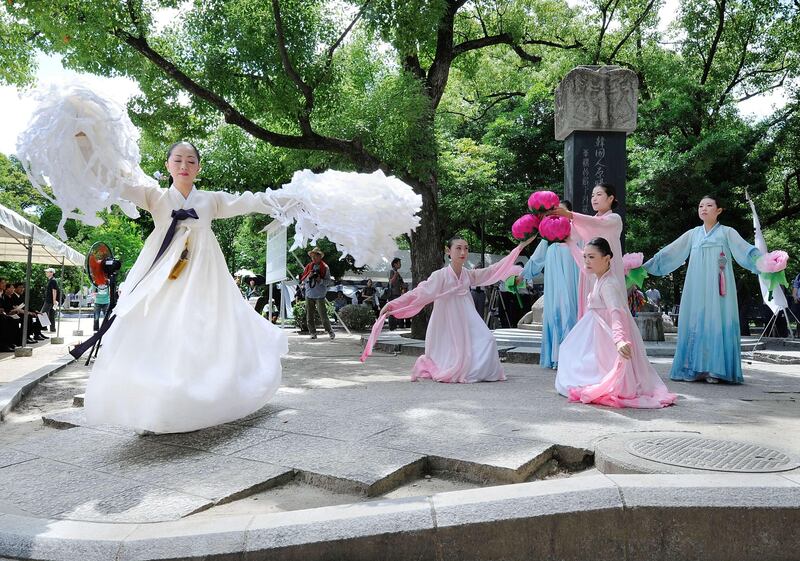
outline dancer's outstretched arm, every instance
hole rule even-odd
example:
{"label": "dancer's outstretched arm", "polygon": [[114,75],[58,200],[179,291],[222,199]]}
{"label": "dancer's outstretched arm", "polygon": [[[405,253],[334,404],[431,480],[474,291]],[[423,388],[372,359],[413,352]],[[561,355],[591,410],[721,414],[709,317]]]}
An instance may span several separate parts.
{"label": "dancer's outstretched arm", "polygon": [[642,265],[650,275],[659,276],[663,276],[672,272],[684,264],[690,255],[693,235],[693,230],[689,230],[674,241],[660,250],[655,256]]}
{"label": "dancer's outstretched arm", "polygon": [[522,268],[514,264],[524,248],[535,240],[537,236],[532,236],[521,243],[507,256],[497,263],[485,268],[464,271],[470,276],[470,286],[484,286],[493,284],[497,282],[502,281],[512,275],[516,276],[520,274]]}
{"label": "dancer's outstretched arm", "polygon": [[725,233],[732,256],[737,263],[744,268],[754,273],[758,273],[759,271],[756,266],[756,260],[763,255],[757,248],[742,238],[742,237],[734,228],[726,227]]}
{"label": "dancer's outstretched arm", "polygon": [[544,270],[546,255],[549,244],[548,240],[542,239],[538,245],[532,256],[531,256],[520,274],[522,278],[528,281],[533,281],[531,280]]}

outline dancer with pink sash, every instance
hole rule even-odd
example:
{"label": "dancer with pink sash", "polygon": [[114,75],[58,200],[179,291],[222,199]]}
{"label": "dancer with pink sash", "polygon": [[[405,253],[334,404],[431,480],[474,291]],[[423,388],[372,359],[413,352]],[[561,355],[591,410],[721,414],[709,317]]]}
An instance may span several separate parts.
{"label": "dancer with pink sash", "polygon": [[557,391],[571,400],[623,408],[661,408],[675,403],[676,395],[669,392],[661,379],[649,363],[640,333],[627,306],[624,286],[610,266],[614,255],[608,240],[600,237],[588,241],[582,251],[573,243],[569,244],[583,275],[595,277],[586,304],[585,313],[561,345],[556,384]]}
{"label": "dancer with pink sash", "polygon": [[509,255],[490,267],[470,270],[464,267],[469,251],[467,242],[463,238],[455,237],[449,241],[446,250],[450,258],[450,264],[436,271],[426,280],[418,284],[413,290],[386,304],[374,326],[361,358],[362,362],[369,356],[387,317],[407,318],[415,315],[430,303],[434,304],[426,335],[424,354],[417,359],[411,377],[412,381],[423,378],[450,383],[467,383],[505,380],[504,370],[500,362],[495,339],[477,312],[470,291],[470,287],[491,285],[521,272],[521,267],[514,264],[523,248],[533,241],[535,236],[519,244]]}

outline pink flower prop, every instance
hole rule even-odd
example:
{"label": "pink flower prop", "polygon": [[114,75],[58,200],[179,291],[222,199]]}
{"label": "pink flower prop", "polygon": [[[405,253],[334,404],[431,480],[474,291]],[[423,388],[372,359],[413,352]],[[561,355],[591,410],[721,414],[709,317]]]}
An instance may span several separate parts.
{"label": "pink flower prop", "polygon": [[624,272],[626,275],[633,269],[641,267],[643,263],[644,253],[638,252],[636,253],[627,253],[623,255],[622,260],[624,268]]}
{"label": "pink flower prop", "polygon": [[517,239],[521,240],[527,238],[530,234],[536,230],[539,224],[539,218],[531,214],[525,214],[514,222],[512,226],[512,235]]}
{"label": "pink flower prop", "polygon": [[786,267],[789,256],[785,251],[777,250],[776,251],[772,251],[758,258],[756,262],[756,267],[760,272],[771,273],[783,271]]}
{"label": "pink flower prop", "polygon": [[570,222],[568,218],[557,216],[544,216],[539,223],[539,231],[542,237],[547,240],[553,242],[558,242],[563,241],[568,238],[571,230]]}
{"label": "pink flower prop", "polygon": [[560,203],[558,195],[551,191],[536,191],[529,196],[528,203],[528,207],[535,212],[541,212],[556,209]]}

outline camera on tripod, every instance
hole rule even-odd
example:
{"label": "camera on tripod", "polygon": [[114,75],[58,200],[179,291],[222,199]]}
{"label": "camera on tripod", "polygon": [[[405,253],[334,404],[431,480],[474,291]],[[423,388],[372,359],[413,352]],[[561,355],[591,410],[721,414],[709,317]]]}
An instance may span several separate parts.
{"label": "camera on tripod", "polygon": [[121,261],[112,257],[110,257],[103,260],[102,264],[104,272],[110,277],[118,272],[121,268]]}

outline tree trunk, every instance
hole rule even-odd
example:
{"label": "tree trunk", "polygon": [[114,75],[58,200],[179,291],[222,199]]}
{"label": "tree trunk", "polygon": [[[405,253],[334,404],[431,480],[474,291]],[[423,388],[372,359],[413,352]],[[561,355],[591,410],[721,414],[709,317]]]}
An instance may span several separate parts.
{"label": "tree trunk", "polygon": [[[443,266],[442,256],[443,254],[442,235],[439,224],[438,207],[438,185],[436,176],[433,172],[429,177],[419,180],[409,180],[416,192],[422,196],[423,202],[420,225],[411,236],[411,266],[413,281],[415,286],[429,277],[431,273]],[[431,309],[429,305],[420,313],[412,319],[412,326],[411,337],[419,339],[424,339]]]}

